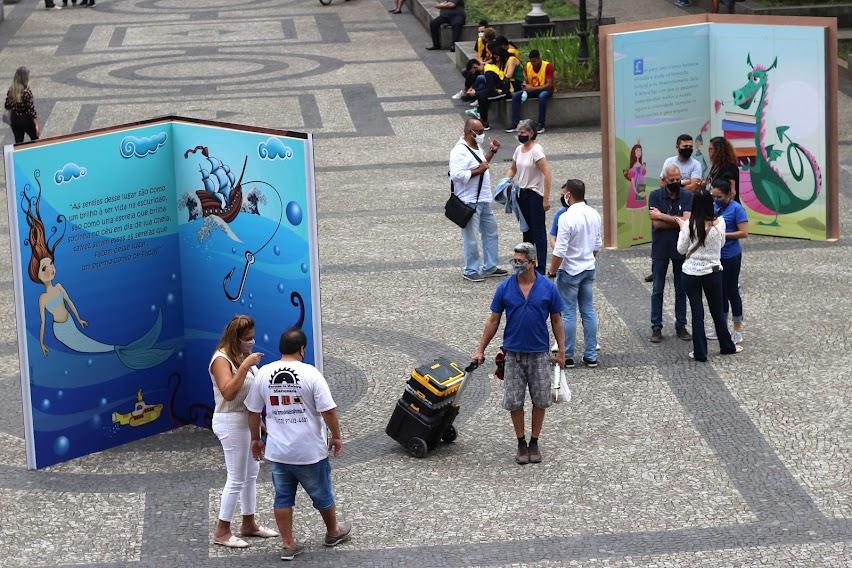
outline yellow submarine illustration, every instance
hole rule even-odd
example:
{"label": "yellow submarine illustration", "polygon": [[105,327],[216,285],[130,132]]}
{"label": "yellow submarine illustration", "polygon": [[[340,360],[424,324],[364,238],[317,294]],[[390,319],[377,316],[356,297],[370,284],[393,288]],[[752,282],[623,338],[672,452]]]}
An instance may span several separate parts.
{"label": "yellow submarine illustration", "polygon": [[121,425],[138,426],[149,423],[159,418],[163,408],[163,403],[152,405],[146,404],[143,399],[143,392],[141,388],[137,391],[137,400],[134,410],[128,413],[121,414],[113,411],[112,417],[112,421]]}

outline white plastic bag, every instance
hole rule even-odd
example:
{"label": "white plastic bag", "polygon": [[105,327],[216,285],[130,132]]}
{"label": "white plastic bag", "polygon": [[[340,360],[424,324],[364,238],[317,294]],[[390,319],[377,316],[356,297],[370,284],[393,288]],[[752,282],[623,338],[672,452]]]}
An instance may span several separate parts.
{"label": "white plastic bag", "polygon": [[553,365],[552,382],[552,399],[554,403],[561,403],[570,402],[572,395],[568,385],[565,370],[560,368],[558,365]]}

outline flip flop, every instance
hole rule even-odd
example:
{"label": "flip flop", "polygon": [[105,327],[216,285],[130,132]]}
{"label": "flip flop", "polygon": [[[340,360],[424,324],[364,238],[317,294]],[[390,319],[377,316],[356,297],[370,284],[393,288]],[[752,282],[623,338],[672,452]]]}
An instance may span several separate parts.
{"label": "flip flop", "polygon": [[246,548],[250,546],[247,542],[232,535],[225,541],[221,541],[213,540],[214,544],[229,548]]}
{"label": "flip flop", "polygon": [[255,531],[251,533],[241,533],[241,536],[246,537],[271,538],[279,536],[278,532],[274,530],[266,528],[261,526]]}

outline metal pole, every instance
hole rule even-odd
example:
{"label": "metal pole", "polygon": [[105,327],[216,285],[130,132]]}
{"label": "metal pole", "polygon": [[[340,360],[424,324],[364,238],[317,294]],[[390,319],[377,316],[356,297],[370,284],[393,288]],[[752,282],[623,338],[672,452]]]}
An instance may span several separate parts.
{"label": "metal pole", "polygon": [[589,33],[587,25],[587,9],[586,0],[579,0],[579,9],[580,15],[578,35],[580,43],[578,57],[578,62],[582,64],[587,64],[589,57],[588,39]]}

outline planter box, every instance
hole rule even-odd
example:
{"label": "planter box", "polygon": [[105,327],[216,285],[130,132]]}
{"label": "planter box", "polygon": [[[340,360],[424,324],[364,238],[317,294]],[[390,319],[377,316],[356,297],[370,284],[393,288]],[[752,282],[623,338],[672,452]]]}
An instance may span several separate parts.
{"label": "planter box", "polygon": [[[439,11],[433,8],[435,1],[411,0],[410,5],[411,12],[429,33],[431,21],[437,17]],[[518,37],[524,37],[524,21],[512,21],[508,22],[493,22],[489,25],[496,30],[497,35],[503,35],[509,38]],[[563,35],[576,31],[579,27],[579,18],[558,18],[551,20],[555,35]],[[477,36],[477,27],[476,22],[469,22],[464,26],[461,36],[461,41],[468,42],[474,42]],[[443,26],[441,32],[441,47],[448,50],[452,44],[452,32],[450,26]],[[601,19],[601,25],[615,24],[615,18],[606,17]],[[589,17],[587,25],[591,31],[596,24],[596,19]]]}
{"label": "planter box", "polygon": [[[559,127],[600,126],[600,95],[599,91],[563,93],[558,92],[548,101],[546,128]],[[511,126],[511,109],[510,100],[492,102],[489,114],[489,120],[493,128],[506,128]],[[472,58],[475,47],[475,42],[458,42],[456,46],[456,65],[462,71],[468,59]],[[538,100],[531,98],[521,105],[521,119],[529,118],[537,120],[538,114]],[[527,43],[522,41],[514,41],[520,45]]]}
{"label": "planter box", "polygon": [[[784,7],[769,7],[750,0],[736,4],[737,13],[757,15],[792,16],[837,17],[839,29],[852,27],[852,2],[841,4],[820,4],[816,2],[809,6],[802,1],[803,5]],[[710,1],[704,0],[708,5]]]}

